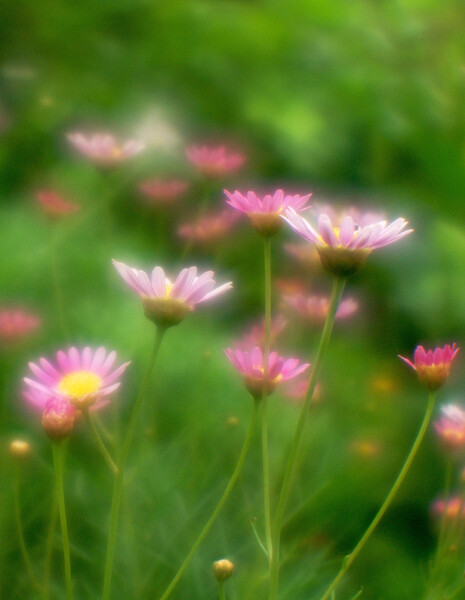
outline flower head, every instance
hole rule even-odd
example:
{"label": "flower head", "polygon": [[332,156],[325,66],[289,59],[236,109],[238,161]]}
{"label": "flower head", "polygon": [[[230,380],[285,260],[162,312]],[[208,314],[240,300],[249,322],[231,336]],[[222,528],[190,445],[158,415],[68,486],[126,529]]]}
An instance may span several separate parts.
{"label": "flower head", "polygon": [[319,214],[317,230],[291,207],[285,211],[283,218],[304,239],[315,244],[323,265],[327,270],[336,275],[345,277],[354,273],[362,266],[368,256],[373,250],[393,243],[412,232],[412,229],[404,230],[407,223],[402,217],[388,225],[387,221],[381,221],[362,226],[356,223],[350,215],[344,215],[336,227],[327,214]]}
{"label": "flower head", "polygon": [[[297,292],[293,294],[284,294],[282,298],[284,305],[294,310],[305,319],[312,323],[318,323],[325,320],[329,310],[330,301],[327,296],[308,295]],[[353,298],[348,298],[341,301],[337,309],[336,318],[341,319],[347,318],[355,313],[358,308],[358,304]]]}
{"label": "flower head", "polygon": [[448,404],[441,407],[441,418],[436,422],[434,424],[436,431],[446,446],[452,449],[464,447],[465,443],[465,411],[455,404]]}
{"label": "flower head", "polygon": [[80,206],[77,204],[65,199],[54,190],[39,190],[36,195],[38,201],[44,213],[50,217],[55,218],[60,218],[74,213],[80,210]]}
{"label": "flower head", "polygon": [[79,132],[67,134],[68,140],[78,152],[100,166],[113,166],[122,162],[138,154],[144,150],[146,146],[144,142],[137,140],[130,140],[120,143],[116,140],[114,136],[106,133],[97,133],[87,136]]}
{"label": "flower head", "polygon": [[402,360],[417,372],[418,378],[420,382],[431,390],[435,390],[442,386],[445,380],[448,378],[452,362],[459,351],[455,343],[451,345],[446,345],[442,348],[437,347],[436,349],[427,351],[421,346],[417,346],[414,353],[414,358],[413,362],[406,358],[399,355]]}
{"label": "flower head", "polygon": [[[262,319],[260,322],[252,324],[242,336],[235,343],[236,348],[243,350],[250,350],[256,346],[260,347],[264,347],[265,341],[265,319]],[[278,315],[271,319],[270,328],[270,342],[273,344],[285,329],[287,325],[287,322],[282,315]]]}
{"label": "flower head", "polygon": [[42,427],[49,438],[53,440],[61,440],[67,437],[73,431],[76,415],[76,409],[74,405],[70,403],[67,399],[60,396],[52,396],[46,401],[42,416]]}
{"label": "flower head", "polygon": [[4,345],[16,342],[26,337],[34,331],[40,326],[41,322],[40,318],[36,315],[20,309],[12,308],[0,308],[0,344]]}
{"label": "flower head", "polygon": [[231,172],[237,171],[245,163],[245,157],[243,154],[231,152],[223,146],[216,147],[206,146],[197,146],[193,145],[186,149],[186,155],[188,159],[197,169],[201,173],[207,177],[221,177]]}
{"label": "flower head", "polygon": [[251,352],[243,351],[236,349],[234,350],[229,348],[225,350],[226,356],[243,377],[247,389],[255,399],[260,399],[265,391],[267,395],[271,394],[279,383],[286,381],[295,377],[304,371],[310,366],[308,363],[300,364],[300,360],[293,358],[286,359],[280,356],[275,352],[270,353],[268,359],[268,378],[265,377],[265,363],[262,351],[259,347],[254,347]]}
{"label": "flower head", "polygon": [[465,500],[458,495],[454,495],[449,497],[441,497],[434,501],[431,506],[431,512],[434,517],[443,517],[450,521],[455,519],[458,517],[462,519],[465,517]]}
{"label": "flower head", "polygon": [[113,264],[127,285],[141,297],[145,315],[159,326],[169,327],[180,323],[188,312],[193,310],[197,304],[211,299],[231,288],[232,282],[227,283],[215,288],[216,283],[213,277],[213,271],[207,271],[200,275],[197,274],[197,267],[185,268],[179,273],[173,283],[165,274],[162,268],[158,266],[153,269],[150,277],[144,271],[129,267],[123,263],[113,260]]}
{"label": "flower head", "polygon": [[231,577],[234,571],[234,564],[227,559],[221,559],[213,563],[213,574],[218,582],[223,582]]}
{"label": "flower head", "polygon": [[158,179],[145,180],[139,184],[139,189],[144,196],[153,204],[158,204],[162,205],[166,204],[170,204],[178,199],[186,192],[189,187],[189,182],[175,179],[170,180]]}
{"label": "flower head", "polygon": [[281,215],[288,209],[292,207],[296,212],[309,208],[308,203],[311,194],[303,195],[286,195],[281,188],[272,194],[267,194],[260,198],[255,192],[249,190],[245,196],[237,190],[232,193],[224,189],[225,194],[228,198],[227,203],[234,208],[248,215],[252,225],[261,235],[268,236],[275,234],[282,227]]}
{"label": "flower head", "polygon": [[222,240],[226,234],[233,226],[237,220],[237,215],[227,210],[206,214],[201,216],[191,223],[185,223],[179,226],[178,231],[179,236],[199,245],[206,246]]}
{"label": "flower head", "polygon": [[29,366],[34,378],[25,377],[24,381],[28,387],[23,394],[30,403],[44,410],[49,400],[58,398],[65,400],[77,408],[85,409],[94,404],[96,408],[106,403],[105,398],[117,389],[120,385],[116,380],[125,370],[130,363],[126,362],[113,369],[116,358],[116,351],[108,353],[103,346],[94,351],[89,346],[80,351],[71,346],[66,353],[61,350],[57,352],[55,364],[41,357],[37,363],[30,362]]}

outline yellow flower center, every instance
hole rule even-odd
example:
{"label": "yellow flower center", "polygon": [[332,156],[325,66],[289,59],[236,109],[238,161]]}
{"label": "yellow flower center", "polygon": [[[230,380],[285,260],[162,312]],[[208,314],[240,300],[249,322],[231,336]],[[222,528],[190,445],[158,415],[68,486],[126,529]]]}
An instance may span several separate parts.
{"label": "yellow flower center", "polygon": [[94,394],[100,389],[101,383],[101,378],[92,372],[86,371],[76,371],[64,376],[59,383],[57,387],[58,391],[59,391],[74,399],[78,399],[89,394]]}
{"label": "yellow flower center", "polygon": [[170,293],[172,289],[174,284],[170,281],[167,279],[166,278],[165,285],[165,297],[168,298],[170,297]]}
{"label": "yellow flower center", "polygon": [[123,154],[121,149],[117,146],[115,146],[112,150],[112,154],[113,158],[117,159],[121,158]]}

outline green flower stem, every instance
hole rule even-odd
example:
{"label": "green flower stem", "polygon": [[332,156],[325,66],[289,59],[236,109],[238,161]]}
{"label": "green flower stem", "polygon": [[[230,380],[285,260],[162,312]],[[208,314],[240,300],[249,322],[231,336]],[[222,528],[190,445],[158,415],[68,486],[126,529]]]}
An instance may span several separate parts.
{"label": "green flower stem", "polygon": [[274,523],[273,547],[274,551],[271,561],[270,572],[270,600],[275,600],[278,592],[280,539],[285,509],[296,468],[298,455],[305,422],[310,402],[313,396],[326,352],[328,347],[338,308],[346,283],[346,279],[334,277],[329,309],[323,329],[314,365],[310,377],[307,391],[292,442],[290,451],[285,470]]}
{"label": "green flower stem", "polygon": [[86,420],[99,449],[104,459],[115,476],[118,470],[118,469],[111,456],[102,439],[98,430],[92,413],[89,409],[84,409],[84,415]]}
{"label": "green flower stem", "polygon": [[35,576],[30,557],[24,537],[24,530],[21,516],[20,501],[20,468],[18,464],[15,464],[15,469],[13,486],[14,504],[14,510],[19,544],[23,560],[30,580],[33,586],[39,593],[43,593],[42,588]]}
{"label": "green flower stem", "polygon": [[408,455],[392,487],[374,518],[358,543],[350,554],[346,556],[340,570],[320,600],[328,600],[338,584],[357,557],[389,507],[399,488],[404,480],[417,453],[428,427],[435,404],[436,392],[432,391],[429,396],[427,407],[422,423]]}
{"label": "green flower stem", "polygon": [[225,595],[224,586],[224,582],[220,581],[218,581],[218,592],[219,600],[225,600],[226,596]]}
{"label": "green flower stem", "polygon": [[231,477],[220,500],[185,559],[172,580],[163,594],[159,600],[166,600],[174,589],[201,543],[207,535],[227,500],[241,472],[250,444],[255,425],[259,401],[254,400],[253,410],[251,419],[238,461]]}
{"label": "green flower stem", "polygon": [[[267,391],[265,384],[261,402],[261,429],[262,451],[263,478],[264,517],[265,525],[266,547],[269,562],[273,552],[271,521],[270,498],[270,486],[269,463],[267,411]],[[266,382],[268,378],[268,366],[270,349],[271,327],[271,240],[269,236],[264,236],[264,261],[265,283],[265,329],[264,352],[264,378]]]}
{"label": "green flower stem", "polygon": [[52,442],[53,459],[56,481],[56,491],[61,525],[65,575],[66,589],[66,596],[67,600],[73,600],[73,596],[71,572],[70,551],[67,522],[63,482],[64,462],[64,449],[62,441]]}
{"label": "green flower stem", "polygon": [[111,591],[111,587],[119,514],[124,484],[124,473],[132,441],[139,412],[152,375],[153,369],[166,329],[158,326],[156,333],[154,344],[146,372],[140,386],[139,392],[133,407],[120,455],[115,475],[110,516],[110,521],[104,572],[103,600],[109,600]]}
{"label": "green flower stem", "polygon": [[50,249],[51,271],[53,290],[55,298],[55,305],[59,326],[64,340],[68,341],[70,337],[65,315],[63,294],[60,282],[57,252],[59,237],[58,229],[56,223],[52,223],[52,228],[50,234]]}
{"label": "green flower stem", "polygon": [[53,546],[58,514],[58,503],[56,494],[53,494],[52,506],[50,514],[50,517],[45,546],[44,573],[44,599],[49,600],[50,596],[50,574],[53,550]]}

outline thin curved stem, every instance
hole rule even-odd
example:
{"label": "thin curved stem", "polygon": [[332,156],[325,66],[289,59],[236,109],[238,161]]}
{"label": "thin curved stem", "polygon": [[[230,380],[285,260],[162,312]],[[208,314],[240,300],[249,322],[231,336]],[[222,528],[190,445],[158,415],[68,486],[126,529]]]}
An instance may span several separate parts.
{"label": "thin curved stem", "polygon": [[[264,512],[266,546],[268,559],[270,562],[273,551],[272,531],[271,524],[270,493],[269,457],[268,440],[267,403],[267,391],[265,385],[261,402],[261,428],[262,450]],[[267,235],[264,239],[264,261],[265,283],[265,329],[264,352],[264,376],[266,382],[268,378],[268,366],[270,349],[271,327],[271,239]]]}
{"label": "thin curved stem", "polygon": [[121,501],[124,484],[124,472],[135,430],[137,420],[143,400],[149,384],[156,358],[158,354],[166,328],[157,327],[154,344],[146,372],[141,383],[138,395],[133,407],[118,463],[114,481],[107,548],[104,572],[103,600],[109,600],[110,596],[118,524]]}
{"label": "thin curved stem", "polygon": [[27,547],[24,536],[24,530],[21,516],[20,501],[20,470],[19,465],[16,464],[13,484],[14,506],[15,519],[16,523],[19,544],[23,560],[30,580],[33,586],[39,593],[43,593],[42,587],[35,577],[31,559]]}
{"label": "thin curved stem", "polygon": [[65,575],[66,589],[66,594],[67,600],[73,600],[72,582],[71,573],[70,551],[67,522],[63,481],[64,463],[63,441],[52,442],[53,457],[56,480],[56,488],[58,505],[61,525]]}
{"label": "thin curved stem", "polygon": [[177,584],[198,548],[210,530],[213,524],[221,511],[229,496],[242,469],[250,444],[255,425],[258,406],[258,401],[254,400],[254,405],[251,419],[238,461],[231,477],[220,500],[185,559],[165,591],[160,598],[160,600],[167,600]]}
{"label": "thin curved stem", "polygon": [[338,308],[346,283],[346,279],[334,277],[329,309],[323,329],[314,365],[310,377],[307,391],[292,442],[291,447],[284,474],[274,524],[274,538],[273,543],[274,553],[271,561],[270,574],[270,600],[275,600],[277,596],[279,573],[279,550],[282,525],[285,509],[296,468],[298,455],[304,426],[310,402],[313,396],[326,352],[328,347]]}
{"label": "thin curved stem", "polygon": [[339,582],[355,560],[375,529],[389,507],[399,488],[404,480],[417,453],[428,427],[435,404],[436,392],[430,392],[426,411],[421,425],[408,455],[393,485],[380,508],[363,535],[351,553],[345,557],[341,568],[320,600],[328,600]]}
{"label": "thin curved stem", "polygon": [[92,413],[89,409],[84,410],[84,415],[87,422],[98,447],[103,457],[113,474],[117,473],[118,469],[109,452],[105,445],[101,436],[98,430]]}

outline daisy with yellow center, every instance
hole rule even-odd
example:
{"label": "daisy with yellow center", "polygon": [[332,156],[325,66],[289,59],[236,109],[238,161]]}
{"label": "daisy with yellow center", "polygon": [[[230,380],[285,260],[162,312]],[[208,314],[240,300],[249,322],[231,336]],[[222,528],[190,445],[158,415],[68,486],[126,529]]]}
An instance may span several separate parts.
{"label": "daisy with yellow center", "polygon": [[43,410],[48,400],[52,397],[59,397],[66,400],[77,408],[85,409],[92,405],[99,407],[106,403],[105,398],[118,388],[121,384],[115,380],[125,371],[130,362],[124,363],[115,368],[116,352],[107,353],[105,348],[101,347],[94,351],[90,347],[86,347],[81,351],[72,346],[66,352],[58,351],[55,364],[41,357],[37,363],[31,362],[29,366],[34,378],[23,378],[28,388],[23,392],[27,400]]}
{"label": "daisy with yellow center", "polygon": [[80,132],[75,132],[67,135],[68,140],[78,152],[100,166],[110,167],[120,163],[142,152],[146,147],[145,143],[139,140],[128,140],[119,144],[113,135],[104,133],[97,133],[90,135],[85,135]]}

